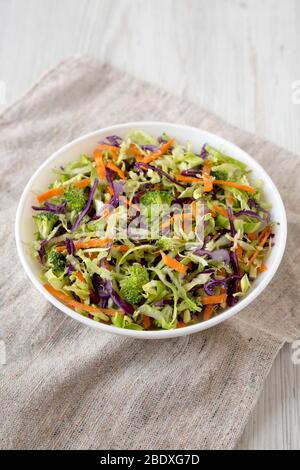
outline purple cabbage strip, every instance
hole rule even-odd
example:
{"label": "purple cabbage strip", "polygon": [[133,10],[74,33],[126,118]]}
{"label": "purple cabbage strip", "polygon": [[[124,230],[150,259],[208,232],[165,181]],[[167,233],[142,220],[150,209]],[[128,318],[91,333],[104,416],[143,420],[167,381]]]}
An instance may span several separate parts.
{"label": "purple cabbage strip", "polygon": [[110,297],[116,305],[122,309],[127,315],[132,315],[134,312],[134,307],[126,301],[113,289],[111,280],[102,280],[99,275],[95,273],[92,280],[94,288],[96,289],[100,297]]}
{"label": "purple cabbage strip", "polygon": [[265,219],[264,219],[257,214],[256,212],[248,210],[242,210],[234,214],[235,217],[239,217],[239,216],[243,215],[258,219],[259,221],[264,222],[265,222]]}
{"label": "purple cabbage strip", "polygon": [[266,221],[269,222],[271,218],[271,215],[269,211],[261,207],[254,199],[250,198],[249,197],[248,203],[251,208],[256,208],[257,210],[262,212],[266,214]]}
{"label": "purple cabbage strip", "polygon": [[185,170],[181,172],[181,175],[186,176],[195,176],[201,173],[201,169],[197,168],[190,168],[192,169]]}
{"label": "purple cabbage strip", "polygon": [[67,275],[69,276],[75,271],[75,267],[70,263],[68,263],[67,268]]}
{"label": "purple cabbage strip", "polygon": [[180,183],[174,178],[169,175],[161,169],[157,167],[153,166],[143,162],[139,162],[135,164],[136,167],[141,170],[146,171],[145,169],[150,169],[157,172],[158,173],[162,176],[164,176],[173,183],[180,186],[185,188],[185,185],[184,185]]}
{"label": "purple cabbage strip", "polygon": [[227,263],[228,265],[230,262],[230,257],[229,252],[225,249],[219,249],[212,251],[207,250],[203,249],[197,249],[193,252],[196,254],[200,256],[206,255],[210,257],[213,261],[223,261]]}
{"label": "purple cabbage strip", "polygon": [[43,264],[44,264],[46,252],[45,251],[45,247],[48,242],[48,240],[46,239],[44,240],[42,240],[40,246],[38,250],[39,257],[42,265]]}
{"label": "purple cabbage strip", "polygon": [[141,145],[141,148],[144,150],[148,150],[152,152],[154,152],[158,150],[160,148],[156,145],[149,144],[145,145]]}
{"label": "purple cabbage strip", "polygon": [[208,156],[208,153],[206,149],[206,142],[202,147],[201,151],[199,156],[204,159]]}
{"label": "purple cabbage strip", "polygon": [[108,144],[116,147],[120,147],[120,146],[122,142],[122,138],[116,135],[109,135],[111,136],[106,136],[106,141],[102,141],[98,143],[103,144]]}
{"label": "purple cabbage strip", "polygon": [[[237,298],[232,295],[239,291],[239,283],[238,279],[235,278],[230,281],[228,285],[228,296],[227,300],[229,305],[231,306],[238,302],[238,298]],[[233,269],[233,271],[236,276],[240,276],[240,272],[238,262],[236,251],[230,251],[230,258]],[[232,208],[228,205],[228,216],[230,227],[230,233],[233,238],[235,235],[235,230],[233,220]],[[233,241],[232,244],[233,246]]]}
{"label": "purple cabbage strip", "polygon": [[65,245],[66,245],[67,253],[70,255],[74,255],[75,251],[75,246],[73,240],[69,238],[66,238]]}
{"label": "purple cabbage strip", "polygon": [[34,206],[32,206],[32,209],[36,211],[43,211],[50,212],[54,214],[64,214],[65,212],[66,207],[67,203],[68,202],[64,201],[60,204],[57,204],[57,205],[49,203],[50,202],[45,202],[44,206],[40,207]]}
{"label": "purple cabbage strip", "polygon": [[85,207],[80,213],[76,221],[71,230],[71,232],[73,232],[79,227],[81,222],[83,218],[88,212],[90,209],[95,192],[99,183],[99,180],[97,179],[96,178],[91,189],[89,195],[87,203]]}
{"label": "purple cabbage strip", "polygon": [[207,282],[203,287],[207,295],[212,296],[210,295],[214,295],[214,287],[217,286],[221,285],[226,288],[227,284],[228,283],[234,280],[238,280],[242,277],[240,276],[233,275],[225,279],[213,279]]}

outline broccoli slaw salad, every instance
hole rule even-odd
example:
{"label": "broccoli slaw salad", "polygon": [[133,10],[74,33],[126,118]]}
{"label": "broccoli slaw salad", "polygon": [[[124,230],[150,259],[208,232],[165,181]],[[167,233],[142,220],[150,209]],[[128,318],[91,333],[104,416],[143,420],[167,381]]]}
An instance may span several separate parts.
{"label": "broccoli slaw salad", "polygon": [[92,154],[74,155],[74,160],[63,167],[54,168],[53,182],[43,193],[36,195],[37,203],[32,207],[36,233],[31,252],[41,265],[41,279],[48,292],[78,313],[95,321],[133,330],[165,330],[184,327],[208,320],[237,303],[247,292],[256,278],[267,269],[266,258],[274,242],[273,226],[268,205],[264,199],[262,181],[252,179],[246,164],[206,144],[200,149],[193,148],[192,142],[182,143],[164,133],[157,138],[134,129],[124,138],[112,134],[97,144]]}

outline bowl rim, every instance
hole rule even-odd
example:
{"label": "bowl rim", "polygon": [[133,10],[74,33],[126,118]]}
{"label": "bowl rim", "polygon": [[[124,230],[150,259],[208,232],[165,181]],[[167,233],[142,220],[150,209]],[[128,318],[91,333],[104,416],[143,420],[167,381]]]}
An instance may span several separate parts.
{"label": "bowl rim", "polygon": [[[64,313],[76,320],[86,325],[107,333],[120,335],[140,339],[167,339],[192,334],[212,327],[232,317],[249,305],[254,299],[258,297],[267,286],[275,274],[280,264],[285,250],[287,235],[287,221],[285,209],[281,196],[275,184],[264,168],[251,156],[245,151],[235,144],[228,140],[204,129],[182,124],[160,121],[133,121],[101,128],[79,137],[66,144],[50,155],[36,170],[26,185],[23,191],[17,208],[15,226],[15,236],[17,251],[22,265],[27,275],[33,284],[37,289],[47,300]],[[33,183],[42,171],[46,167],[60,155],[73,146],[77,144],[100,134],[112,132],[128,128],[144,128],[142,127],[165,128],[173,128],[175,132],[179,130],[184,131],[198,131],[207,136],[207,140],[217,138],[221,145],[230,146],[251,161],[271,187],[272,191],[280,206],[279,209],[281,214],[280,225],[280,236],[275,246],[276,252],[276,256],[268,270],[262,274],[261,282],[250,291],[245,297],[232,307],[225,310],[217,316],[205,321],[178,329],[145,331],[124,329],[98,322],[88,318],[78,313],[65,305],[47,291],[39,280],[32,271],[27,261],[24,247],[21,238],[21,224],[22,214],[27,195],[30,190]]]}

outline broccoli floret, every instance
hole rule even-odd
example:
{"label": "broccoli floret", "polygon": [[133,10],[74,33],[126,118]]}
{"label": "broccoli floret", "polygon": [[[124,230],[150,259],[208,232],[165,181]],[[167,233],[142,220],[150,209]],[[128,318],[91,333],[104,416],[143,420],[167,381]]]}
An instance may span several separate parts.
{"label": "broccoli floret", "polygon": [[55,274],[62,272],[65,268],[66,264],[66,257],[67,256],[62,253],[60,253],[55,250],[51,250],[48,257],[48,262],[52,269]]}
{"label": "broccoli floret", "polygon": [[157,248],[161,250],[172,250],[178,247],[179,244],[177,240],[171,238],[165,237],[161,237],[156,243]]}
{"label": "broccoli floret", "polygon": [[151,191],[153,192],[148,192],[141,196],[140,201],[142,204],[146,206],[162,204],[170,204],[172,200],[172,195],[170,191]]}
{"label": "broccoli floret", "polygon": [[85,191],[72,188],[70,188],[65,191],[64,195],[67,202],[67,206],[68,210],[72,211],[76,211],[78,213],[82,211],[86,204],[87,200],[87,195]]}
{"label": "broccoli floret", "polygon": [[40,235],[42,239],[44,239],[48,237],[57,221],[59,220],[58,216],[49,212],[41,212],[33,217],[37,226]]}
{"label": "broccoli floret", "polygon": [[227,180],[228,178],[228,174],[226,172],[219,170],[214,170],[216,171],[212,171],[212,177],[213,175],[216,179],[223,180]]}
{"label": "broccoli floret", "polygon": [[121,290],[120,292],[122,297],[130,303],[133,304],[138,304],[143,298],[142,294],[144,285],[149,282],[149,275],[145,267],[138,263],[135,263],[127,269],[128,273],[126,277],[120,281]]}

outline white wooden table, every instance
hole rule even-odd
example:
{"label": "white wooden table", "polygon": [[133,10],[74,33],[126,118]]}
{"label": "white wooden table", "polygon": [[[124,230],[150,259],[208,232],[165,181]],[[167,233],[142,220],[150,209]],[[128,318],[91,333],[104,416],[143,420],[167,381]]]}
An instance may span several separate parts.
{"label": "white wooden table", "polygon": [[[6,85],[7,105],[15,100],[49,68],[65,57],[70,55],[89,54],[167,89],[177,95],[183,96],[234,124],[270,140],[299,155],[300,151],[300,105],[292,102],[293,83],[300,79],[300,0],[66,0],[0,0],[0,111],[6,107],[1,102],[1,79]],[[268,378],[255,410],[245,430],[240,447],[246,449],[300,449],[300,365],[294,366],[291,360],[291,349],[288,344],[278,356]]]}

